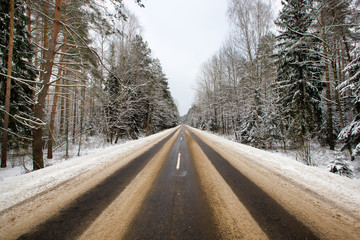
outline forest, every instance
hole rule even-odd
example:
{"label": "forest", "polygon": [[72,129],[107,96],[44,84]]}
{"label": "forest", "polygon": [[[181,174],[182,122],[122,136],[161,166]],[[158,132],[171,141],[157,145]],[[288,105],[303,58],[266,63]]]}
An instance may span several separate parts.
{"label": "forest", "polygon": [[311,145],[315,142],[332,150],[337,146],[347,154],[349,160],[353,160],[360,152],[360,51],[359,41],[360,0],[283,0],[279,14],[272,10],[271,1],[261,0],[230,0],[227,13],[231,27],[228,37],[218,52],[203,64],[197,79],[195,102],[184,119],[189,125],[224,135],[231,135],[236,141],[264,149],[279,147],[285,149],[295,149],[301,152],[302,159],[307,165],[312,165],[311,152]]}
{"label": "forest", "polygon": [[[1,167],[5,168],[8,163],[7,159],[10,154],[15,155],[30,156],[33,163],[33,171],[44,167],[44,157],[51,159],[55,150],[60,146],[66,146],[66,158],[70,144],[78,144],[78,155],[80,156],[82,143],[87,136],[97,135],[101,136],[111,143],[116,143],[121,139],[136,139],[141,136],[152,134],[177,125],[179,120],[179,113],[170,92],[167,78],[162,69],[160,61],[152,56],[151,50],[142,35],[142,28],[135,16],[130,13],[120,0],[0,0],[0,114],[2,153]],[[142,0],[136,0],[134,4],[144,7]]]}

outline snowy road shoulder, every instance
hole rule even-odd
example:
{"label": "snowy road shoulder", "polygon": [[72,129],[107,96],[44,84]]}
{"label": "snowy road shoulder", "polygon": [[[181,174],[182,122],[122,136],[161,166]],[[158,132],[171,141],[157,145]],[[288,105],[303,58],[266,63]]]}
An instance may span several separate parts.
{"label": "snowy road shoulder", "polygon": [[93,170],[101,170],[112,164],[116,161],[120,161],[133,154],[139,154],[144,151],[149,147],[153,145],[161,138],[173,131],[175,129],[170,129],[160,133],[133,141],[128,142],[123,144],[102,149],[95,153],[65,161],[55,165],[30,173],[8,178],[2,181],[0,185],[0,212],[36,195],[48,190],[81,174]]}
{"label": "snowy road shoulder", "polygon": [[276,154],[268,152],[228,140],[209,133],[192,128],[193,131],[201,135],[215,145],[227,152],[241,155],[259,166],[264,168],[286,179],[294,184],[311,191],[328,200],[334,203],[338,206],[352,213],[360,219],[360,181],[337,175],[320,168],[307,166],[290,158],[282,157]]}

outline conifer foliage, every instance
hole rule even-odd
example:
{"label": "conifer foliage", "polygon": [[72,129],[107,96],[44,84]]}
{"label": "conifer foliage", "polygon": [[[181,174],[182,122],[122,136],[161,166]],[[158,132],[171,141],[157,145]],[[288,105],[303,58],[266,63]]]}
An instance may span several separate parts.
{"label": "conifer foliage", "polygon": [[275,24],[280,28],[278,38],[278,56],[279,60],[275,87],[278,92],[278,97],[276,104],[280,104],[281,115],[285,116],[286,128],[289,132],[288,139],[291,139],[301,147],[312,137],[311,133],[318,131],[322,123],[322,111],[320,106],[321,100],[321,93],[323,86],[321,79],[323,68],[319,54],[319,43],[311,31],[313,24],[313,20],[309,12],[310,6],[306,0],[290,0],[282,2],[284,6]]}
{"label": "conifer foliage", "polygon": [[175,105],[168,88],[167,78],[163,72],[159,60],[151,58],[151,51],[141,36],[137,35],[133,38],[128,38],[129,51],[125,53],[122,50],[117,53],[114,45],[111,58],[115,62],[114,67],[105,82],[105,91],[106,95],[109,100],[104,109],[109,125],[109,130],[108,134],[109,140],[117,142],[119,138],[129,137],[135,139],[142,133],[149,135],[168,128],[176,126],[179,118],[176,105]]}
{"label": "conifer foliage", "polygon": [[[178,122],[178,111],[169,91],[167,79],[161,68],[160,62],[154,59],[146,42],[141,35],[140,26],[136,18],[125,8],[122,0],[88,0],[84,1],[70,0],[29,0],[23,1],[15,0],[14,33],[12,79],[9,126],[8,132],[10,135],[8,151],[15,155],[21,152],[29,160],[32,156],[33,171],[47,166],[43,151],[47,148],[47,156],[50,160],[58,147],[65,146],[65,158],[70,156],[69,145],[78,145],[79,156],[84,137],[96,135],[114,143],[122,138],[135,139],[142,135],[151,134],[175,126]],[[7,74],[10,8],[9,0],[0,0],[0,108],[0,125],[4,122],[5,85]],[[142,0],[136,0],[134,4],[144,7]],[[12,166],[23,162],[12,162]],[[6,139],[5,135],[1,134],[2,139]]]}
{"label": "conifer foliage", "polygon": [[340,132],[339,136],[340,140],[344,141],[345,146],[350,146],[354,151],[354,156],[360,152],[360,47],[358,47],[354,50],[356,58],[351,62],[348,65],[344,70],[346,73],[348,78],[339,87],[344,95],[352,99],[353,106],[352,110],[355,115],[351,122]]}
{"label": "conifer foliage", "polygon": [[[28,127],[32,125],[28,120],[31,120],[32,112],[34,80],[36,76],[36,70],[31,61],[34,54],[33,45],[30,41],[30,34],[26,29],[29,19],[26,15],[25,8],[23,1],[16,0],[14,8],[15,10],[14,15],[15,19],[14,24],[14,32],[12,64],[12,76],[10,102],[10,118],[8,130],[8,143],[10,149],[26,148],[29,143],[31,136],[31,129]],[[0,3],[0,105],[1,109],[0,114],[0,125],[3,127],[7,69],[9,41],[10,5],[8,0],[1,0]]]}
{"label": "conifer foliage", "polygon": [[271,9],[270,1],[262,0],[229,0],[228,14],[231,26],[229,36],[219,51],[204,64],[198,78],[196,101],[185,118],[188,124],[205,129],[233,136],[236,141],[263,148],[279,147],[296,150],[299,157],[307,164],[312,165],[311,152],[313,142],[329,146],[330,150],[334,150],[342,145],[342,149],[347,151],[351,160],[360,153],[360,121],[359,48],[360,2],[356,0],[281,0],[282,8],[278,14]]}

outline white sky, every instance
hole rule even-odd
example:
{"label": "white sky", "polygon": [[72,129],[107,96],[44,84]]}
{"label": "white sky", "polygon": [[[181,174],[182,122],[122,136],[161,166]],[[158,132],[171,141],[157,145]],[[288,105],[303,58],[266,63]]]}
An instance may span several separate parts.
{"label": "white sky", "polygon": [[[154,57],[159,58],[164,72],[169,80],[170,91],[178,106],[180,115],[185,115],[194,101],[196,83],[196,79],[200,69],[200,66],[216,53],[222,45],[228,33],[228,27],[229,23],[226,14],[228,0],[143,0],[145,8],[138,7],[133,0],[124,0],[125,5],[135,14],[144,30],[144,38],[148,43]],[[280,5],[280,0],[271,0],[275,3]]]}

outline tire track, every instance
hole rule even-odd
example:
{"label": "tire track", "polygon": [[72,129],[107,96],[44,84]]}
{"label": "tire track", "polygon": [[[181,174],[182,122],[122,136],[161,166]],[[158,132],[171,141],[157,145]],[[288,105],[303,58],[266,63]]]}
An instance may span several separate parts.
{"label": "tire track", "polygon": [[209,204],[205,198],[204,192],[200,183],[200,179],[195,167],[194,160],[190,154],[187,140],[183,127],[172,149],[160,171],[153,185],[140,210],[134,219],[124,238],[129,240],[144,239],[219,239],[217,227]]}
{"label": "tire track", "polygon": [[29,232],[19,237],[18,239],[73,239],[82,234],[86,229],[102,212],[126,187],[133,179],[146,165],[150,160],[177,131],[175,130],[165,138],[148,150],[118,170],[113,174],[81,196],[76,199],[68,206],[42,224],[37,226]]}
{"label": "tire track", "polygon": [[219,154],[216,152],[205,143],[188,129],[191,135],[192,136],[211,162],[237,196],[240,201],[247,209],[254,219],[259,225],[267,236],[271,239],[319,239],[310,229],[288,212],[265,192],[235,168]]}

